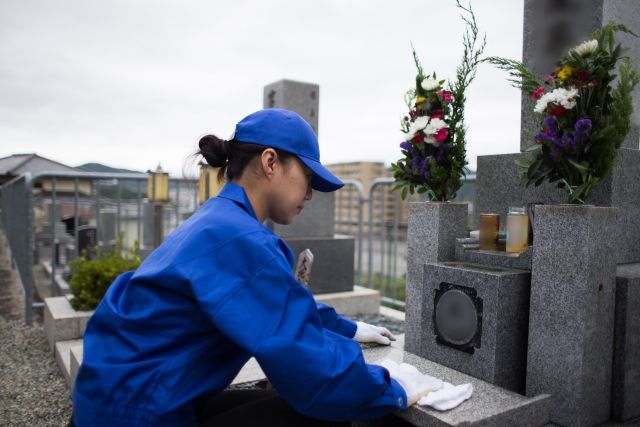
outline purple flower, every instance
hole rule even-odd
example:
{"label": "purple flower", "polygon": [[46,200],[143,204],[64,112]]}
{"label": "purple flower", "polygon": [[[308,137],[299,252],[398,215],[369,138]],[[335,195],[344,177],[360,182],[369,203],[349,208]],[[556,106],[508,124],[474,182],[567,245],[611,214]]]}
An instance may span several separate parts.
{"label": "purple flower", "polygon": [[574,146],[575,142],[573,138],[570,134],[566,134],[561,137],[560,142],[560,146],[566,150]]}
{"label": "purple flower", "polygon": [[555,136],[557,135],[557,122],[556,120],[553,116],[549,115],[544,119],[544,122],[545,130],[548,130],[550,135]]}
{"label": "purple flower", "polygon": [[412,148],[411,144],[405,141],[404,141],[400,143],[400,148],[401,148],[408,151]]}
{"label": "purple flower", "polygon": [[590,119],[586,118],[584,118],[576,121],[574,128],[577,135],[578,134],[588,136],[592,127],[592,123]]}
{"label": "purple flower", "polygon": [[447,144],[443,144],[438,147],[438,149],[435,155],[435,159],[437,163],[441,162],[444,156],[448,150],[449,149],[449,145]]}

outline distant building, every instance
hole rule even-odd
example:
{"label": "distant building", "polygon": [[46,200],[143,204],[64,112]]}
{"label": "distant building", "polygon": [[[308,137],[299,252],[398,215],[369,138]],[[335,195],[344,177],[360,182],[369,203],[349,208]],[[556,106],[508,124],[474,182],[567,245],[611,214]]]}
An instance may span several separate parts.
{"label": "distant building", "polygon": [[[30,173],[34,175],[41,172],[69,172],[74,173],[83,172],[82,169],[72,167],[38,155],[34,153],[27,154],[14,154],[8,157],[0,158],[0,185],[1,185],[25,173]],[[74,179],[56,179],[56,192],[63,193],[73,193],[75,189]],[[89,181],[84,181],[79,183],[79,190],[80,194],[91,195],[91,187]],[[44,179],[39,182],[37,187],[46,192],[52,191],[52,183],[50,179]]]}
{"label": "distant building", "polygon": [[[391,171],[381,162],[347,162],[327,165],[328,169],[341,179],[353,179],[362,183],[366,199],[369,198],[373,181],[377,178],[392,177]],[[351,234],[355,233],[357,225],[357,193],[349,186],[336,192],[336,210],[335,219],[337,232]],[[373,197],[374,203],[374,226],[379,227],[381,222],[385,223],[388,228],[394,226],[395,195],[390,186],[386,185],[375,190]],[[401,232],[406,229],[408,217],[408,202],[421,200],[417,194],[404,200],[401,199],[398,193],[397,217],[396,221]],[[369,210],[367,204],[363,212],[363,221],[366,229],[369,222]],[[380,203],[384,198],[384,205]]]}
{"label": "distant building", "polygon": [[[378,234],[381,221],[385,224],[387,229],[391,229],[397,221],[400,236],[405,235],[408,222],[408,203],[410,202],[426,200],[425,196],[415,194],[402,201],[398,194],[391,191],[392,186],[386,185],[375,190],[373,197],[374,226]],[[326,165],[328,169],[341,179],[353,179],[362,183],[366,200],[370,197],[371,186],[376,178],[391,177],[391,171],[381,162],[347,162]],[[335,215],[336,233],[354,234],[357,230],[357,194],[351,186],[347,186],[336,193],[336,208]],[[458,192],[455,201],[469,202],[469,214],[473,214],[475,199],[475,174],[472,170],[467,176],[463,185]],[[366,234],[369,221],[369,207],[367,203],[363,212],[364,231]],[[382,196],[384,190],[384,205],[381,204]],[[397,218],[394,218],[394,213],[397,209]],[[397,202],[397,207],[393,205]]]}

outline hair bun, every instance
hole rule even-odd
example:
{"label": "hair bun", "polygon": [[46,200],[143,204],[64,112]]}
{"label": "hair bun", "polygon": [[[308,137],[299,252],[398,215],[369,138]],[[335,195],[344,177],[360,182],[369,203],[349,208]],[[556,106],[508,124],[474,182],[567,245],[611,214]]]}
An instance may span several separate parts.
{"label": "hair bun", "polygon": [[226,165],[231,156],[230,141],[223,140],[214,135],[204,135],[199,141],[199,150],[197,154],[202,156],[210,166],[218,168]]}

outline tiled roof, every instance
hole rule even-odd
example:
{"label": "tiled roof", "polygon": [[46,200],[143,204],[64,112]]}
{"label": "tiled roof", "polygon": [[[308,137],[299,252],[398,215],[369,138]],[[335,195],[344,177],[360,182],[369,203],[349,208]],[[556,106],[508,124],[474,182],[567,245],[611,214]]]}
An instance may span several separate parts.
{"label": "tiled roof", "polygon": [[6,157],[0,159],[0,175],[5,175],[18,176],[26,172],[35,173],[45,171],[54,171],[58,172],[62,171],[73,172],[79,172],[81,170],[40,156],[34,153],[28,154],[16,154]]}

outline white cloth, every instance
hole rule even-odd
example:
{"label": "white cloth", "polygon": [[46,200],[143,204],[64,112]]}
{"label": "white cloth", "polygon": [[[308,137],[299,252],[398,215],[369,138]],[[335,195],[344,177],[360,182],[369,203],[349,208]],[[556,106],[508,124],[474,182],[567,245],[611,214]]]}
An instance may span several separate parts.
{"label": "white cloth", "polygon": [[447,382],[443,382],[443,386],[439,390],[431,392],[424,396],[418,401],[418,405],[425,406],[429,406],[440,411],[444,411],[452,409],[456,407],[466,400],[470,398],[473,392],[473,384],[467,383],[455,386]]}
{"label": "white cloth", "polygon": [[417,400],[417,404],[423,406],[428,406],[440,411],[444,411],[452,409],[471,397],[473,390],[472,384],[468,383],[455,386],[438,378],[423,374],[415,367],[406,363],[399,364],[389,359],[385,359],[377,363],[377,364],[386,368],[389,372],[392,378],[396,379],[405,390],[409,401],[408,407]]}

